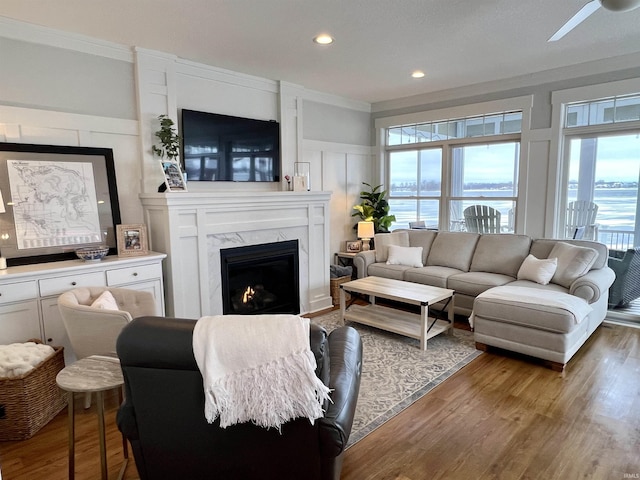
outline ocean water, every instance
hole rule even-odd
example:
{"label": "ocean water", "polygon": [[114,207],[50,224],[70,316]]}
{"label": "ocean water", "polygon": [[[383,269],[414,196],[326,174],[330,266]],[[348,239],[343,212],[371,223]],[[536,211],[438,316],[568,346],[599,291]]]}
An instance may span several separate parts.
{"label": "ocean water", "polygon": [[[632,236],[635,227],[638,198],[638,188],[597,188],[594,193],[594,202],[599,206],[596,221],[599,225],[599,240],[609,244],[611,237],[607,230],[630,232]],[[501,222],[503,226],[507,228],[509,211],[514,206],[510,200],[500,200],[500,198],[510,195],[511,191],[495,190],[480,190],[468,191],[469,196],[486,197],[486,203],[476,199],[462,201],[460,212],[469,205],[483,203],[498,209],[502,213]],[[416,220],[415,216],[415,200],[392,199],[391,203],[391,213],[397,216],[393,228],[408,228],[408,222]],[[437,200],[431,201],[421,201],[420,219],[425,221],[427,227],[438,227],[438,218],[439,204]],[[569,201],[574,200],[577,192],[572,189],[569,193]],[[456,228],[456,223],[460,223],[461,218],[452,218],[452,229]],[[435,196],[440,192],[434,192]]]}

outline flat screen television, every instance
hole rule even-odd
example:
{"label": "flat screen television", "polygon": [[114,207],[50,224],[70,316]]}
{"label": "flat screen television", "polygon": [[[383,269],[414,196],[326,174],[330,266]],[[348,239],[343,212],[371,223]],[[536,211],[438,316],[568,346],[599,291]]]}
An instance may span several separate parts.
{"label": "flat screen television", "polygon": [[280,181],[280,124],[275,121],[260,120],[182,109],[181,118],[181,125],[183,141],[182,152],[184,167],[188,181],[273,182]]}

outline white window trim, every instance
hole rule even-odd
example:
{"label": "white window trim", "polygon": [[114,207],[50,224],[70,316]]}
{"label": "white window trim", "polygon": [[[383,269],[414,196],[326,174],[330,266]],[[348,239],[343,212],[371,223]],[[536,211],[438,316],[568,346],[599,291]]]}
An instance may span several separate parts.
{"label": "white window trim", "polygon": [[[531,112],[533,104],[533,95],[522,96],[486,102],[456,106],[442,109],[430,110],[379,118],[374,120],[377,152],[377,165],[373,174],[377,174],[376,184],[382,184],[388,187],[389,177],[389,169],[386,157],[386,140],[385,129],[390,127],[407,124],[428,122],[469,117],[509,111],[522,111],[522,121],[520,137],[520,156],[518,168],[518,195],[517,210],[526,209],[526,200],[528,196],[526,174],[528,170],[529,148],[534,135],[531,129]],[[470,143],[474,141],[483,142],[492,137],[474,137],[459,140],[463,143]],[[516,212],[516,232],[520,231],[523,221],[517,218],[524,217]],[[428,145],[433,142],[407,145],[412,147]],[[444,164],[443,169],[443,175],[449,174],[444,170],[450,168]],[[447,194],[449,187],[443,184]]]}
{"label": "white window trim", "polygon": [[627,129],[637,129],[637,122],[628,122],[613,124],[596,125],[585,127],[573,127],[565,133],[564,128],[565,111],[567,104],[578,102],[592,101],[624,95],[628,95],[640,92],[640,78],[632,79],[561,90],[552,93],[552,119],[547,197],[546,221],[544,231],[546,237],[561,238],[564,220],[561,216],[566,209],[566,203],[568,175],[568,157],[565,151],[565,137],[572,137],[586,133],[600,133],[612,131],[623,131]]}

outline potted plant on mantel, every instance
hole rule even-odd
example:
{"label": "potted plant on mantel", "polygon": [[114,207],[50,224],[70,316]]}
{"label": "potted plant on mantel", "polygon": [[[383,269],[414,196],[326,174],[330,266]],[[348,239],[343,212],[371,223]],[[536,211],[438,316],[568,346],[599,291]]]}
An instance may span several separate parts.
{"label": "potted plant on mantel", "polygon": [[[364,191],[360,192],[361,203],[353,207],[355,211],[351,216],[358,217],[363,221],[373,221],[375,233],[388,233],[391,225],[396,219],[395,215],[389,215],[390,207],[386,199],[387,190],[381,190],[382,184],[374,187],[367,183],[363,182],[363,185],[369,186],[369,191]],[[357,230],[357,223],[353,228]]]}
{"label": "potted plant on mantel", "polygon": [[159,186],[158,192],[171,191],[186,191],[186,183],[178,161],[180,146],[180,138],[175,129],[175,125],[172,119],[166,115],[159,115],[160,129],[153,134],[160,140],[158,144],[152,146],[152,152],[160,157],[165,179],[165,182]]}

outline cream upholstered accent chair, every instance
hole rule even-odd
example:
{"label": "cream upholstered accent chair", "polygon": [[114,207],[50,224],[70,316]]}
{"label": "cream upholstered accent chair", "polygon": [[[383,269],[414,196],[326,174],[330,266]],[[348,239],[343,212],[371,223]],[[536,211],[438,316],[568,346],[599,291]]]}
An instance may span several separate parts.
{"label": "cream upholstered accent chair", "polygon": [[[111,355],[116,356],[116,340],[123,327],[134,318],[144,316],[157,315],[155,298],[151,292],[120,288],[100,287],[80,287],[65,292],[58,297],[58,308],[74,354],[79,359],[94,355]],[[106,291],[110,292],[116,304],[101,307],[96,306],[96,302]],[[85,409],[90,406],[90,393],[85,398]]]}

